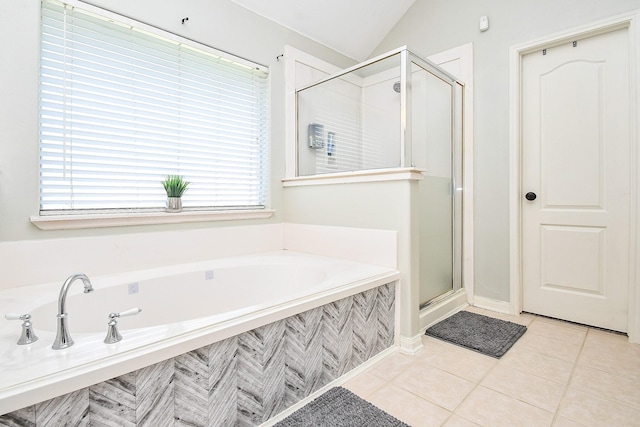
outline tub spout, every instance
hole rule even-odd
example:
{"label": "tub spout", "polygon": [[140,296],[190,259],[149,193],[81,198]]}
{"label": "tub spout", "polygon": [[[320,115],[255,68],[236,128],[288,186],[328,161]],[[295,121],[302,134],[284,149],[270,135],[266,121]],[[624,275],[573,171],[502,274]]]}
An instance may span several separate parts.
{"label": "tub spout", "polygon": [[67,348],[73,345],[73,341],[69,333],[67,320],[68,314],[66,311],[66,298],[68,290],[71,284],[78,279],[83,281],[84,287],[84,293],[88,293],[93,291],[92,285],[89,279],[85,274],[78,273],[70,276],[65,280],[60,292],[58,302],[57,327],[57,333],[52,348],[56,350]]}

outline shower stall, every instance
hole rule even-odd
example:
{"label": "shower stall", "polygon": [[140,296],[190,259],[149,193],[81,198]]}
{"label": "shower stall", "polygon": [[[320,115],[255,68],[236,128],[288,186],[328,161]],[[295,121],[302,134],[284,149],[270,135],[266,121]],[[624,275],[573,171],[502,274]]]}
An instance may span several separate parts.
{"label": "shower stall", "polygon": [[454,76],[405,48],[401,48],[296,90],[296,120],[297,126],[296,177],[330,174],[338,176],[356,172],[364,173],[381,169],[409,169],[418,171],[423,175],[418,185],[417,200],[410,201],[418,211],[419,222],[412,233],[418,239],[419,279],[419,300],[421,309],[443,299],[463,287],[461,246],[462,238],[463,168],[462,119],[464,86]]}

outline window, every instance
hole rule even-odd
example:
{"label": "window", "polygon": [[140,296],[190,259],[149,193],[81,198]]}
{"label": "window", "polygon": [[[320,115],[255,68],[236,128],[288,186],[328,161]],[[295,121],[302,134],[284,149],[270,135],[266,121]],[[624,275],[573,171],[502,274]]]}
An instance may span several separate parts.
{"label": "window", "polygon": [[110,13],[82,5],[82,9],[55,1],[45,0],[42,4],[41,78],[40,89],[40,213],[74,213],[110,209],[154,210],[164,208],[166,197],[161,182],[169,174],[179,174],[192,183],[183,197],[184,208],[202,209],[263,208],[266,202],[268,141],[269,129],[268,68]]}

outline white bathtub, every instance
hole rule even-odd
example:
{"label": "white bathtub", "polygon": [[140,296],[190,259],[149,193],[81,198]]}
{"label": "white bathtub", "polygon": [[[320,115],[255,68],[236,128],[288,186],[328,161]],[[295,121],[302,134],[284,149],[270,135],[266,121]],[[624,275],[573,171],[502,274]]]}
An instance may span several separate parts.
{"label": "white bathtub", "polygon": [[[16,344],[20,331],[20,322],[0,319],[0,415],[117,376],[310,309],[398,279],[398,271],[390,268],[286,251],[279,251],[257,255],[229,258],[101,277],[90,277],[95,291],[84,295],[81,281],[72,284],[67,299],[70,332],[76,344],[65,350],[51,350],[55,332],[58,293],[66,276],[55,283],[11,289],[0,292],[0,313],[30,313],[39,341],[22,347]],[[140,314],[119,319],[118,324],[123,340],[114,344],[102,343],[107,331],[108,313],[129,310],[135,306],[143,310]]]}

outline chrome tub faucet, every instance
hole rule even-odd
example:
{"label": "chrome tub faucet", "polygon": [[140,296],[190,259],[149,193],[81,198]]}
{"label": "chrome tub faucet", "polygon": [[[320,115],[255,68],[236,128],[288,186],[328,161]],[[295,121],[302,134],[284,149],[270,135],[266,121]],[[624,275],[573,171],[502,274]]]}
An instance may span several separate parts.
{"label": "chrome tub faucet", "polygon": [[69,333],[67,319],[68,314],[65,306],[67,293],[70,286],[75,280],[82,280],[84,287],[84,293],[88,293],[93,291],[92,285],[89,279],[85,274],[79,273],[69,276],[65,281],[60,292],[58,302],[57,327],[57,333],[52,348],[56,350],[67,348],[73,345],[74,342]]}

